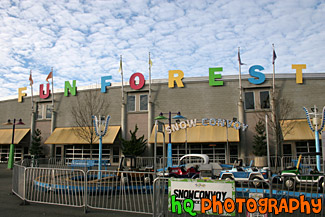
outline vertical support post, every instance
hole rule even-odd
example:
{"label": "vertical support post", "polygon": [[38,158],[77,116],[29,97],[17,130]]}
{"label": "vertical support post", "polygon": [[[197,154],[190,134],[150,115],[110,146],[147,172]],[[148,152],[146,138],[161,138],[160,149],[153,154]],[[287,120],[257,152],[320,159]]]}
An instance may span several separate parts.
{"label": "vertical support post", "polygon": [[149,95],[148,108],[148,132],[147,147],[149,156],[153,156],[154,155],[153,153],[154,151],[152,150],[153,148],[151,144],[149,142],[151,134],[152,128],[152,105],[151,98]]}
{"label": "vertical support post", "polygon": [[[53,108],[52,112],[51,123],[51,132],[52,134],[55,128],[55,124],[56,114]],[[53,144],[51,144],[51,148],[50,153],[51,151],[51,157],[53,157],[54,159],[55,155],[55,145]]]}
{"label": "vertical support post", "polygon": [[226,143],[226,147],[227,145],[226,150],[226,158],[225,161],[226,159],[226,164],[230,164],[230,149],[229,145],[228,132],[228,127],[226,124],[226,138],[227,136],[226,140],[227,138]]}
{"label": "vertical support post", "polygon": [[14,141],[15,125],[16,119],[14,119],[13,124],[12,139],[12,143],[10,145],[10,149],[8,163],[8,169],[12,169],[13,168],[14,160]]}
{"label": "vertical support post", "polygon": [[30,143],[29,147],[31,147],[34,133],[35,129],[35,113],[32,109],[31,118],[31,123],[30,138]]}
{"label": "vertical support post", "polygon": [[98,175],[98,180],[102,179],[101,178],[101,174],[102,164],[101,166],[102,162],[102,132],[99,137],[99,155],[98,170],[99,170]]}
{"label": "vertical support post", "polygon": [[268,117],[269,116],[265,115],[265,120],[266,134],[267,150],[267,154],[268,166],[269,170],[268,168],[268,176],[270,180],[271,177],[271,170],[270,155],[270,150],[269,141],[268,126]]}
{"label": "vertical support post", "polygon": [[[169,135],[169,141],[167,149],[168,149],[167,154],[167,167],[171,167],[172,165],[172,149],[171,136],[171,132]],[[169,126],[171,130],[171,112],[169,112]]]}
{"label": "vertical support post", "polygon": [[164,171],[163,172],[165,173],[163,173],[165,177],[166,162],[166,157],[165,159],[166,154],[166,150],[165,139],[165,132],[163,132],[163,165]]}
{"label": "vertical support post", "polygon": [[[317,124],[316,126],[315,133],[315,138],[316,152],[319,153],[320,151],[319,136],[319,132],[317,128]],[[320,171],[321,171],[321,163],[320,156],[318,153],[316,156],[317,170]]]}
{"label": "vertical support post", "polygon": [[86,215],[87,211],[88,195],[88,188],[87,184],[88,180],[88,170],[86,173],[83,171],[82,171],[83,173],[85,182],[84,183],[84,195],[83,193],[84,197],[84,212]]}
{"label": "vertical support post", "polygon": [[153,154],[154,152],[154,169],[155,173],[154,175],[154,179],[156,178],[157,164],[156,160],[157,162],[157,134],[158,122],[156,119],[155,123],[155,127],[154,125],[155,129],[155,140]]}

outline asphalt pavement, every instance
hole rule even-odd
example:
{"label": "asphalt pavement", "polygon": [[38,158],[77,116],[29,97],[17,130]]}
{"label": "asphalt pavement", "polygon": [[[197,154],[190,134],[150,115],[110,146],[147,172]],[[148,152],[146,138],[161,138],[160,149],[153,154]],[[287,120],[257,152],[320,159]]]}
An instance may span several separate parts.
{"label": "asphalt pavement", "polygon": [[132,214],[132,217],[150,217],[153,215],[133,213],[113,211],[89,209],[87,213],[84,213],[84,209],[82,208],[69,207],[56,205],[52,205],[33,203],[29,203],[28,205],[24,205],[23,201],[19,197],[12,193],[12,170],[8,169],[6,164],[0,164],[0,217],[36,217],[40,216],[57,217],[78,217],[82,216],[87,217],[105,217],[109,216],[112,217],[128,217]]}

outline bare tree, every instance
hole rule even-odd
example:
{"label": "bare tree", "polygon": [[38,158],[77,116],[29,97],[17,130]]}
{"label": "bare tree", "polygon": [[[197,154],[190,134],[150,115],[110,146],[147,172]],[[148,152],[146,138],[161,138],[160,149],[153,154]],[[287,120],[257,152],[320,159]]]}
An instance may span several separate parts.
{"label": "bare tree", "polygon": [[268,126],[272,133],[275,139],[275,155],[278,156],[279,150],[281,146],[282,148],[283,141],[285,136],[290,134],[295,126],[296,123],[294,121],[290,122],[287,121],[292,115],[294,104],[291,100],[281,97],[274,99],[273,107],[276,109],[271,112],[259,113],[257,114],[258,118],[265,121],[265,115],[269,116],[268,117]]}
{"label": "bare tree", "polygon": [[90,144],[90,157],[92,158],[93,143],[94,143],[99,139],[96,135],[92,119],[92,115],[105,115],[108,111],[108,103],[105,101],[103,93],[102,95],[99,90],[88,90],[80,93],[76,98],[75,96],[76,102],[71,109],[71,113],[74,119],[75,125],[76,127],[73,128],[74,134],[83,140]]}

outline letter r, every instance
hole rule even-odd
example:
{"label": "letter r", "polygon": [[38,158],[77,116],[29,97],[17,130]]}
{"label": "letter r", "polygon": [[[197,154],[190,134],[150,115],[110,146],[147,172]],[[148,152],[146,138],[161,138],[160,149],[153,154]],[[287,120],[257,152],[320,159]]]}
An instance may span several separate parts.
{"label": "letter r", "polygon": [[[184,85],[182,81],[182,80],[184,77],[184,72],[180,70],[169,70],[169,78],[168,87],[170,88],[174,88],[174,82],[176,82],[177,86],[180,87],[184,87]],[[176,73],[179,76],[175,77]]]}

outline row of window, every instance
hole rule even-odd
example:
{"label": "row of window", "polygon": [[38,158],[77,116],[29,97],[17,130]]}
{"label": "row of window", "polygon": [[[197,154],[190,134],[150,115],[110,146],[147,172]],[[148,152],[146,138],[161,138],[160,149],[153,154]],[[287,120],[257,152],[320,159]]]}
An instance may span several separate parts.
{"label": "row of window", "polygon": [[[253,110],[258,109],[258,106],[256,104],[255,106],[256,102],[255,96],[256,92],[252,92],[254,91],[250,92],[245,92],[245,109],[248,110]],[[269,109],[270,107],[270,98],[269,91],[260,91],[259,94],[259,108],[262,109]]]}
{"label": "row of window", "polygon": [[127,100],[127,110],[128,112],[137,111],[147,111],[148,109],[148,95],[146,94],[143,94],[139,95],[128,95]]}
{"label": "row of window", "polygon": [[[129,112],[140,111],[147,111],[148,109],[148,95],[146,94],[140,94],[136,95],[128,95],[127,98],[127,111]],[[51,111],[52,105],[49,103],[39,103],[37,107],[37,119],[51,119],[52,112]],[[256,109],[256,105],[255,92],[251,91],[253,92],[245,92],[245,109],[248,110],[252,110]],[[260,91],[259,94],[260,109],[268,109],[270,108],[270,104],[269,91]]]}
{"label": "row of window", "polygon": [[52,115],[52,104],[48,103],[38,103],[37,108],[37,118],[38,120],[43,119],[51,119]]}

